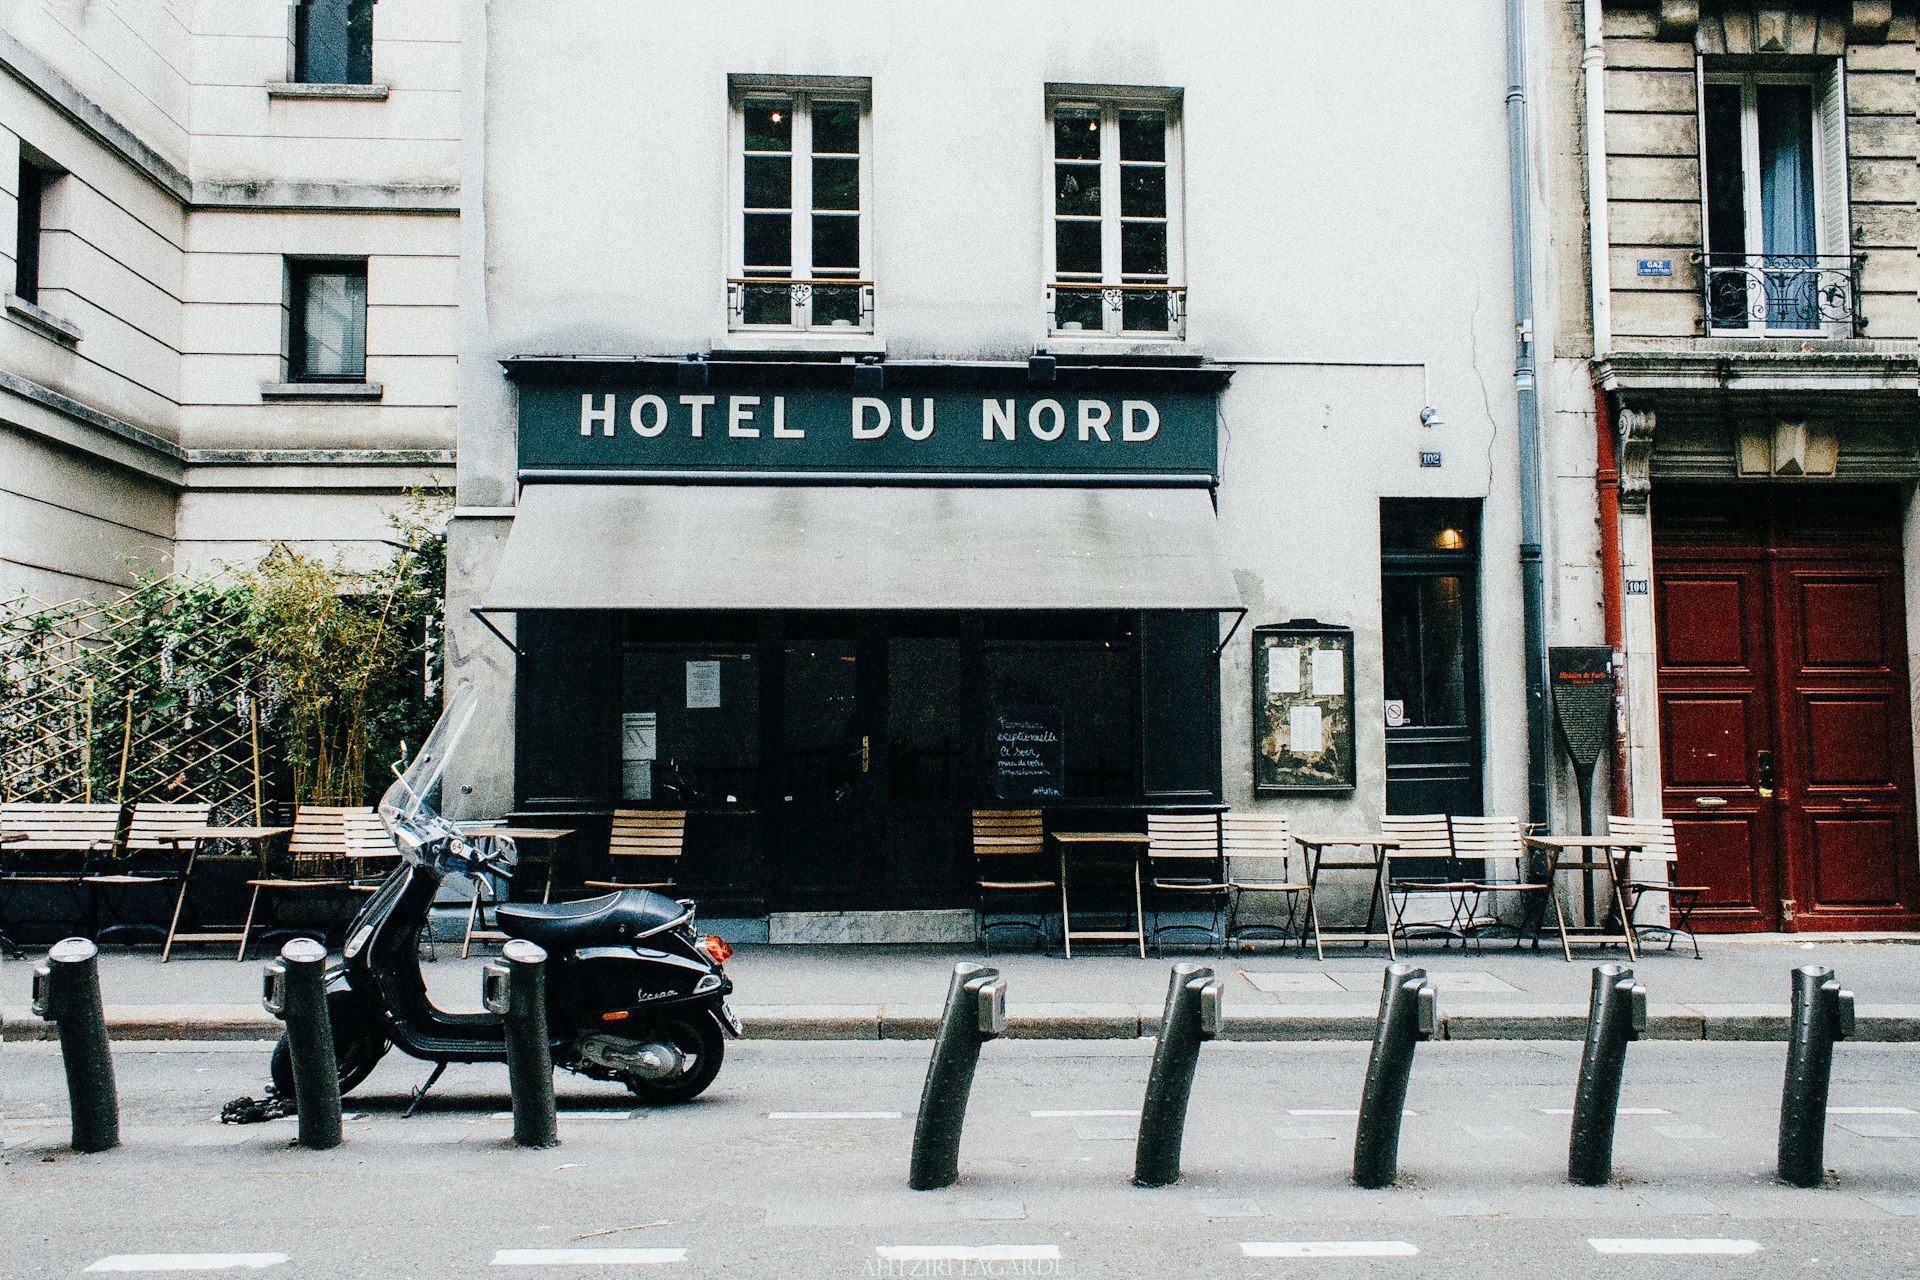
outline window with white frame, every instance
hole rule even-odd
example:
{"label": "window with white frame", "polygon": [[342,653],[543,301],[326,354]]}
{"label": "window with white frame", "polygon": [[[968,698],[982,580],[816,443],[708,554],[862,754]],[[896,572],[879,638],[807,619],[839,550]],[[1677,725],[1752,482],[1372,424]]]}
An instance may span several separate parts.
{"label": "window with white frame", "polygon": [[1048,94],[1052,147],[1048,288],[1051,332],[1057,335],[1111,335],[1175,338],[1184,332],[1185,294],[1181,271],[1179,99],[1167,91],[1114,92],[1060,88]]}
{"label": "window with white frame", "polygon": [[1705,69],[1701,84],[1706,292],[1709,328],[1714,332],[1764,333],[1852,332],[1856,305],[1856,260],[1850,251],[1843,74],[1837,61],[1807,72]]}
{"label": "window with white frame", "polygon": [[872,331],[874,315],[874,287],[871,275],[870,95],[866,81],[776,81],[735,77],[732,94],[733,131],[735,136],[733,270],[727,289],[729,327],[736,330]]}

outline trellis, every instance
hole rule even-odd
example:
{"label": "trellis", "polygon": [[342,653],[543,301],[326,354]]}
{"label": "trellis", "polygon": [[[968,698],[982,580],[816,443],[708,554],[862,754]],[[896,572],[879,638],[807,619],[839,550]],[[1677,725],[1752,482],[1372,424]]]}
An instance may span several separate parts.
{"label": "trellis", "polygon": [[0,797],[8,801],[122,803],[149,800],[209,803],[220,821],[258,822],[270,801],[271,737],[262,730],[273,699],[240,591],[168,578],[148,582],[114,599],[46,604],[25,597],[0,605]]}

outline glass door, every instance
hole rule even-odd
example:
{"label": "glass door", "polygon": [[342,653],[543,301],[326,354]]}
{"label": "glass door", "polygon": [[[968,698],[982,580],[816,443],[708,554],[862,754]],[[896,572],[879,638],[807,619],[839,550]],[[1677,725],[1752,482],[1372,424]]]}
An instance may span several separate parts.
{"label": "glass door", "polygon": [[1482,734],[1478,656],[1478,503],[1470,501],[1382,500],[1382,618],[1387,767],[1387,812],[1479,815],[1482,811]]}

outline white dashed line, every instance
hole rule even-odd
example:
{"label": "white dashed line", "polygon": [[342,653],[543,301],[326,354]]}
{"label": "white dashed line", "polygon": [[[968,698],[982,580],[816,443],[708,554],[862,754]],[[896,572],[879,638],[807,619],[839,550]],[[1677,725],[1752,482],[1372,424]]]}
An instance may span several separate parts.
{"label": "white dashed line", "polygon": [[1916,1115],[1915,1109],[1899,1106],[1872,1107],[1868,1106],[1850,1107],[1846,1106],[1829,1106],[1826,1112],[1830,1115]]}
{"label": "white dashed line", "polygon": [[[1667,1109],[1643,1107],[1623,1107],[1616,1110],[1616,1116],[1656,1116],[1673,1114]],[[1573,1116],[1573,1108],[1535,1108],[1540,1114],[1552,1116]]]}
{"label": "white dashed line", "polygon": [[779,1111],[768,1113],[768,1119],[773,1120],[900,1120],[903,1114],[896,1111],[847,1111],[843,1112],[823,1111]]}
{"label": "white dashed line", "polygon": [[1138,1109],[1066,1109],[1064,1110],[1032,1110],[1029,1115],[1033,1118],[1059,1119],[1066,1118],[1138,1118],[1141,1114]]}
{"label": "white dashed line", "polygon": [[1327,1241],[1240,1242],[1244,1257],[1257,1259],[1416,1257],[1420,1251],[1413,1244],[1402,1241],[1376,1241],[1343,1240]]}
{"label": "white dashed line", "polygon": [[946,1262],[1058,1261],[1061,1257],[1058,1245],[995,1245],[973,1246],[923,1245],[876,1246],[875,1252],[882,1260],[908,1262]]}
{"label": "white dashed line", "polygon": [[85,1268],[88,1273],[116,1272],[133,1273],[211,1271],[237,1269],[262,1269],[286,1263],[288,1255],[277,1253],[244,1253],[208,1254],[148,1254],[114,1255],[100,1259]]}
{"label": "white dashed line", "polygon": [[[580,1120],[591,1121],[626,1121],[632,1119],[635,1113],[628,1111],[562,1111],[556,1111],[556,1119],[570,1121]],[[489,1120],[513,1120],[512,1111],[489,1113]]]}
{"label": "white dashed line", "polygon": [[[1287,1115],[1297,1117],[1356,1117],[1360,1114],[1356,1108],[1306,1108],[1304,1109],[1288,1109]],[[1403,1116],[1416,1116],[1420,1113],[1410,1109],[1403,1109]]]}
{"label": "white dashed line", "polygon": [[492,1266],[606,1266],[671,1264],[686,1262],[687,1250],[683,1248],[568,1248],[564,1249],[504,1249],[496,1251],[491,1261]]}
{"label": "white dashed line", "polygon": [[1761,1251],[1761,1245],[1754,1240],[1717,1238],[1677,1238],[1655,1239],[1613,1238],[1590,1238],[1589,1243],[1596,1252],[1607,1255],[1749,1255]]}

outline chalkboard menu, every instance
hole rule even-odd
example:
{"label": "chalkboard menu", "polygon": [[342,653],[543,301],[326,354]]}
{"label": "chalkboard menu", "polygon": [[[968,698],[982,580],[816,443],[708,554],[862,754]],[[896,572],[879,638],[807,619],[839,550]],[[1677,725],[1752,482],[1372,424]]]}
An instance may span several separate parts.
{"label": "chalkboard menu", "polygon": [[1256,629],[1253,635],[1254,777],[1256,792],[1265,794],[1354,790],[1356,784],[1353,697],[1353,631],[1304,619]]}
{"label": "chalkboard menu", "polygon": [[995,782],[997,798],[1003,801],[1022,801],[1063,796],[1065,789],[1063,714],[1058,706],[1028,704],[1002,706],[995,717]]}

